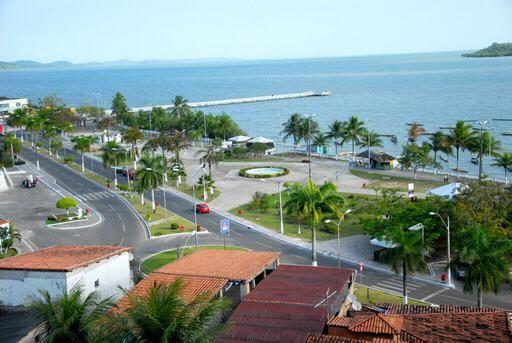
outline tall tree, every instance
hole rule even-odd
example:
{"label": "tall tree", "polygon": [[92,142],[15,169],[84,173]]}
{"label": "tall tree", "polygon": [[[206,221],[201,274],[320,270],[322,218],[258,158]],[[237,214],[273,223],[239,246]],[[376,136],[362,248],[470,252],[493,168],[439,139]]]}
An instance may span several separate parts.
{"label": "tall tree", "polygon": [[359,120],[356,116],[351,116],[345,123],[345,134],[343,138],[342,143],[343,144],[347,141],[351,141],[352,145],[352,158],[356,157],[355,156],[355,145],[360,143],[360,139],[365,132],[364,126],[364,122]]}
{"label": "tall tree", "polygon": [[451,155],[453,154],[453,150],[448,140],[446,135],[442,132],[441,131],[437,131],[431,135],[429,139],[429,144],[430,148],[434,153],[434,161],[437,166],[437,156],[438,152],[441,152],[446,154],[447,155]]}
{"label": "tall tree", "polygon": [[169,146],[170,150],[174,153],[174,159],[175,165],[180,166],[182,166],[182,162],[180,158],[180,151],[188,148],[192,146],[186,132],[184,131],[176,131],[171,135],[170,140]]}
{"label": "tall tree", "polygon": [[482,297],[483,293],[490,292],[498,293],[504,283],[508,278],[511,267],[509,259],[511,251],[510,242],[504,237],[493,237],[480,227],[467,229],[459,242],[459,252],[453,263],[466,269],[466,274],[464,278],[464,291],[471,294],[476,287],[477,297],[477,306],[482,308]]}
{"label": "tall tree", "polygon": [[293,113],[286,122],[282,124],[283,128],[281,132],[284,136],[283,137],[283,141],[286,142],[290,137],[293,139],[294,149],[296,149],[302,138],[301,135],[301,127],[303,119],[302,115],[298,113]]}
{"label": "tall tree", "polygon": [[173,107],[171,110],[171,115],[176,118],[181,119],[181,118],[185,118],[187,115],[191,110],[189,105],[188,104],[188,100],[178,95],[173,100]]}
{"label": "tall tree", "polygon": [[372,147],[381,147],[383,146],[383,142],[381,137],[379,134],[372,130],[370,131],[365,129],[361,131],[361,132],[358,146],[363,147],[371,148]]}
{"label": "tall tree", "polygon": [[507,173],[512,170],[512,154],[507,152],[503,152],[502,154],[497,154],[495,158],[495,162],[492,165],[500,167],[504,169],[505,180],[505,184],[508,185],[508,177]]}
{"label": "tall tree", "polygon": [[327,134],[330,138],[334,140],[335,152],[336,159],[338,159],[338,145],[342,143],[338,140],[344,136],[346,132],[345,122],[343,122],[339,120],[334,120],[328,127],[329,130]]}
{"label": "tall tree", "polygon": [[330,141],[330,139],[329,135],[325,133],[319,132],[313,138],[312,144],[313,144],[318,148],[323,148],[328,146]]}
{"label": "tall tree", "polygon": [[312,265],[317,266],[316,241],[316,226],[320,221],[325,212],[338,213],[344,204],[344,199],[338,193],[335,185],[330,182],[326,182],[319,187],[309,178],[304,185],[293,187],[291,191],[288,199],[283,208],[288,211],[300,211],[306,219],[308,217],[312,230]]}
{"label": "tall tree", "polygon": [[65,287],[60,296],[56,298],[51,296],[48,291],[39,291],[40,296],[34,296],[30,306],[36,315],[43,322],[36,328],[36,333],[37,341],[50,343],[55,342],[64,342],[87,343],[93,341],[93,332],[96,326],[111,307],[112,303],[110,298],[100,300],[95,292],[86,295],[83,289],[79,287],[75,287],[68,291]]}
{"label": "tall tree", "polygon": [[73,139],[73,150],[78,151],[81,153],[81,162],[82,172],[86,171],[85,170],[84,153],[90,151],[91,144],[92,142],[90,137],[80,136],[82,137],[77,137]]}
{"label": "tall tree", "polygon": [[311,162],[312,164],[311,157],[311,148],[312,142],[314,138],[319,132],[319,126],[317,122],[311,117],[304,117],[301,122],[299,129],[299,133],[301,138],[305,141],[307,147],[308,161],[308,174],[310,179],[312,177]]}
{"label": "tall tree", "polygon": [[125,116],[128,112],[128,106],[127,106],[125,97],[119,92],[116,92],[112,99],[111,107],[112,113],[116,115],[118,119],[118,121],[124,124],[124,118]]}
{"label": "tall tree", "polygon": [[384,259],[397,274],[402,273],[404,305],[408,303],[407,282],[407,277],[409,273],[420,272],[426,270],[426,263],[423,256],[424,247],[422,243],[422,239],[421,234],[417,231],[410,231],[401,228],[391,231],[394,233],[389,237],[385,237],[394,244],[394,248],[388,249],[384,255]]}
{"label": "tall tree", "polygon": [[456,150],[456,165],[457,179],[460,175],[459,160],[459,155],[461,150],[464,151],[470,147],[476,134],[471,125],[466,124],[464,121],[457,121],[457,122],[454,128],[450,129],[450,133],[447,137],[449,145]]}
{"label": "tall tree", "polygon": [[139,181],[139,184],[142,189],[146,191],[148,190],[151,192],[152,206],[152,210],[155,211],[156,209],[154,194],[154,190],[163,184],[163,169],[162,160],[161,156],[153,157],[146,155],[141,157],[140,161],[143,166],[136,171],[136,175]]}
{"label": "tall tree", "polygon": [[428,142],[424,142],[420,147],[415,143],[405,144],[403,147],[402,153],[398,160],[403,167],[407,169],[412,169],[414,174],[414,179],[416,179],[417,171],[421,168],[425,168],[436,164],[429,154],[430,148]]}
{"label": "tall tree", "polygon": [[481,182],[484,178],[483,165],[483,156],[487,156],[496,155],[501,149],[501,142],[494,137],[490,132],[484,129],[479,128],[477,131],[478,132],[475,136],[471,141],[468,147],[468,150],[477,155],[479,166],[479,179]]}
{"label": "tall tree", "polygon": [[137,145],[138,141],[139,141],[145,138],[142,132],[136,127],[132,126],[133,127],[128,127],[124,132],[123,137],[124,141],[131,145],[131,154],[133,159],[136,160],[138,157],[138,152]]}
{"label": "tall tree", "polygon": [[128,299],[127,309],[123,311],[112,311],[99,328],[102,337],[109,337],[112,342],[174,342],[178,343],[195,342],[207,342],[213,339],[222,327],[220,320],[222,316],[221,312],[229,307],[230,303],[228,300],[214,297],[208,292],[202,293],[191,299],[185,293],[183,279],[179,278],[169,284],[155,283],[142,295],[125,292]]}
{"label": "tall tree", "polygon": [[196,152],[195,156],[199,158],[201,164],[205,164],[204,163],[208,165],[209,176],[212,177],[212,166],[216,166],[222,159],[222,154],[216,146],[212,145],[208,145],[206,148],[200,149]]}

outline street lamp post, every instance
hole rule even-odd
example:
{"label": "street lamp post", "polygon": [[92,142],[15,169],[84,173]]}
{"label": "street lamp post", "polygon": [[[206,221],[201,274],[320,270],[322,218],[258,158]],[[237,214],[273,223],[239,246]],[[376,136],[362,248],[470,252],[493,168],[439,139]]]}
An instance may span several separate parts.
{"label": "street lamp post", "polygon": [[[195,185],[195,178],[199,171],[201,171],[201,169],[204,169],[204,164],[202,164],[200,169],[199,169],[194,173],[192,177],[192,181],[193,185],[192,184],[193,190],[193,204],[194,220],[194,224],[195,231],[196,233],[195,238],[196,252],[198,249],[198,238],[197,233],[198,229],[197,220],[196,198]],[[203,178],[203,182],[204,184],[204,180]]]}
{"label": "street lamp post", "polygon": [[445,227],[447,231],[447,259],[448,271],[447,269],[448,277],[448,285],[453,288],[454,286],[452,282],[451,273],[451,252],[450,231],[450,218],[448,215],[446,223],[443,218],[439,213],[435,212],[428,213],[432,216],[438,216]]}
{"label": "street lamp post", "polygon": [[341,257],[340,238],[340,226],[344,219],[345,215],[350,213],[352,211],[351,209],[347,209],[342,215],[339,220],[338,222],[333,221],[330,219],[325,220],[325,223],[330,223],[332,222],[336,224],[337,226],[337,252],[338,268],[341,268]]}
{"label": "street lamp post", "polygon": [[407,229],[410,231],[416,231],[421,230],[422,234],[422,255],[424,259],[424,226],[422,223],[418,223],[418,224],[412,226]]}

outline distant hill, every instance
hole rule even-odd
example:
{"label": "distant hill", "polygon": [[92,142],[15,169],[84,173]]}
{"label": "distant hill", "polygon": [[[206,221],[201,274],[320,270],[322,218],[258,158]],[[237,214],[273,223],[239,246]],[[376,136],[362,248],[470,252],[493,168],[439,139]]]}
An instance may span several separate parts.
{"label": "distant hill", "polygon": [[145,60],[141,61],[121,60],[98,62],[94,61],[85,63],[73,63],[66,61],[58,61],[47,63],[43,63],[30,60],[21,60],[13,62],[6,62],[0,61],[0,71],[11,70],[40,69],[50,69],[78,68],[116,66],[126,66],[167,65],[189,64],[212,63],[219,63],[232,61],[236,61],[238,59],[227,59],[220,58],[216,59],[201,59],[179,60]]}
{"label": "distant hill", "polygon": [[464,57],[495,57],[512,56],[512,43],[493,43],[489,47],[477,51],[472,53],[467,53],[461,55]]}

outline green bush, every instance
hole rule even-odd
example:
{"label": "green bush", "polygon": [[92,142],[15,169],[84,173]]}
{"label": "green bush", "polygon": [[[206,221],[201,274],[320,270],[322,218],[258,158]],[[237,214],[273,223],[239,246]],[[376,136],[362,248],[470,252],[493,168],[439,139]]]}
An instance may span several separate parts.
{"label": "green bush", "polygon": [[179,229],[179,225],[177,223],[173,222],[170,226],[171,230],[177,230]]}
{"label": "green bush", "polygon": [[128,191],[129,189],[127,184],[118,184],[117,188],[122,191]]}
{"label": "green bush", "polygon": [[66,156],[67,157],[64,157],[63,161],[66,165],[67,164],[71,162],[74,162],[75,158],[72,156]]}

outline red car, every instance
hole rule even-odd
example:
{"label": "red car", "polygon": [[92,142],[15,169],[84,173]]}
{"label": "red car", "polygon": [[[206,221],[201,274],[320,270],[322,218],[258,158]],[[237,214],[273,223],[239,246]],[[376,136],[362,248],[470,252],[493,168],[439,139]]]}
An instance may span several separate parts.
{"label": "red car", "polygon": [[128,174],[131,180],[136,180],[136,177],[134,169],[130,169],[128,170],[124,169],[122,172],[123,176],[128,177]]}
{"label": "red car", "polygon": [[195,209],[197,213],[204,214],[210,213],[210,209],[208,205],[205,203],[200,203],[198,204],[197,204]]}

